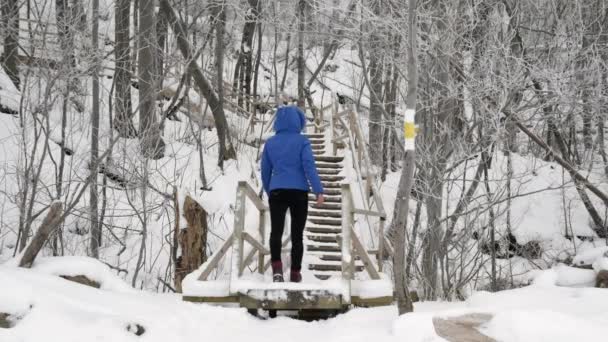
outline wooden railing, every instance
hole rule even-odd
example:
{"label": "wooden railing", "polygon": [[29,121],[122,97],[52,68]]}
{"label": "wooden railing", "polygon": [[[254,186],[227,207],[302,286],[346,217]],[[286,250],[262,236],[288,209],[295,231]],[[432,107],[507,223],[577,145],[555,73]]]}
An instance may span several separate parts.
{"label": "wooden railing", "polygon": [[[266,218],[269,208],[256,193],[254,189],[246,182],[240,181],[237,187],[234,221],[234,228],[232,234],[227,238],[219,249],[206,264],[199,277],[199,280],[206,281],[213,269],[217,267],[218,263],[231,247],[233,248],[233,256],[231,268],[231,283],[243,274],[245,268],[251,264],[257,254],[258,263],[257,268],[258,272],[263,274],[269,264],[265,262],[265,257],[271,253],[265,246],[263,242],[266,238]],[[252,203],[259,213],[258,232],[258,236],[255,237],[245,230],[245,223],[246,205],[248,198]],[[246,255],[245,253],[245,242],[249,243],[252,247]]]}
{"label": "wooden railing", "polygon": [[[366,251],[366,254],[376,254],[377,272],[382,272],[383,264],[383,258],[386,252],[392,256],[392,248],[386,241],[384,237],[384,232],[386,217],[383,202],[376,184],[376,177],[369,153],[358,116],[352,105],[343,111],[339,112],[337,102],[334,102],[332,118],[330,125],[331,129],[333,149],[334,156],[337,153],[338,145],[341,144],[347,145],[352,154],[353,166],[356,172],[357,182],[360,186],[360,191],[363,197],[362,201],[365,207],[364,209],[355,208],[351,205],[352,215],[356,214],[364,216],[370,225],[370,218],[378,217],[378,246],[376,250]],[[353,202],[351,190],[343,188],[342,198],[347,200]],[[375,277],[368,265],[365,265],[366,269],[372,278]],[[349,230],[345,224],[349,224],[343,221],[343,231]],[[355,250],[362,250],[363,246],[357,246],[355,241]],[[367,176],[363,179],[363,170]],[[364,256],[360,256],[365,264]],[[360,184],[365,184],[364,189]],[[369,195],[371,192],[371,201]]]}

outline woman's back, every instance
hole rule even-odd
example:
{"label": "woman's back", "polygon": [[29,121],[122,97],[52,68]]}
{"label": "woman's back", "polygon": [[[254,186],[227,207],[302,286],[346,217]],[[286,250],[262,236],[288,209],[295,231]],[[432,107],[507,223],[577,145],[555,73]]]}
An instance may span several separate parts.
{"label": "woman's back", "polygon": [[294,189],[308,191],[310,186],[315,194],[319,194],[324,191],[316,169],[313,152],[308,138],[300,133],[305,126],[304,114],[295,106],[287,106],[278,109],[274,125],[275,135],[266,142],[262,158],[262,179],[264,188],[267,193],[276,189]]}

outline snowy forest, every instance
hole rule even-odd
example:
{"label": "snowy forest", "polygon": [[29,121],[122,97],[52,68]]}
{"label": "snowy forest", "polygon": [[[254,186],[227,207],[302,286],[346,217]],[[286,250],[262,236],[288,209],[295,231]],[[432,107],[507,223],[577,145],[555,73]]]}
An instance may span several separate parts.
{"label": "snowy forest", "polygon": [[[0,341],[83,341],[95,336],[107,341],[182,341],[204,338],[222,340],[285,338],[289,341],[331,340],[434,341],[604,341],[608,333],[608,157],[605,134],[608,115],[608,0],[2,0],[0,35]],[[270,217],[260,166],[265,143],[272,137],[279,107],[296,106],[305,114],[305,130],[324,189],[325,204],[309,197],[301,283],[272,284],[269,243]],[[286,228],[283,255],[289,261],[291,231]]]}

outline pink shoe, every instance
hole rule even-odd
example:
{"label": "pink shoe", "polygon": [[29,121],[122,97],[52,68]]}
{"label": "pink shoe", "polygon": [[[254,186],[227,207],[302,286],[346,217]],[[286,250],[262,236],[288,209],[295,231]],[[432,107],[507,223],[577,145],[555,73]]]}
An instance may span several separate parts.
{"label": "pink shoe", "polygon": [[290,275],[290,281],[293,282],[297,283],[301,282],[302,278],[301,272],[298,270],[291,270]]}
{"label": "pink shoe", "polygon": [[273,273],[273,282],[282,282],[284,281],[283,274],[283,268],[282,263],[279,259],[279,261],[272,261],[271,264],[272,269]]}

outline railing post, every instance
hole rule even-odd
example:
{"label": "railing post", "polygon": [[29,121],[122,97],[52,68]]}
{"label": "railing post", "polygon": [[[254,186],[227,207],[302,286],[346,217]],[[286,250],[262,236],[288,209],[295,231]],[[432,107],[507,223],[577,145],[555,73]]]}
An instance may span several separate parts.
{"label": "railing post", "polygon": [[235,294],[238,290],[236,283],[243,272],[243,250],[244,246],[243,235],[244,228],[246,200],[244,190],[246,183],[242,181],[239,182],[237,187],[235,207],[234,229],[233,252],[231,272],[230,292]]}
{"label": "railing post", "polygon": [[351,238],[351,231],[353,214],[352,209],[351,192],[349,184],[342,184],[341,188],[342,196],[342,231],[341,242],[342,264],[342,276],[343,280],[347,281],[349,285],[349,294],[350,292],[350,281],[353,277],[353,268],[352,270],[353,260]]}
{"label": "railing post", "polygon": [[[259,225],[260,241],[261,241],[263,245],[265,241],[265,230],[266,214],[266,210],[261,210],[259,213]],[[264,274],[264,263],[265,263],[263,251],[259,251],[258,256],[259,260],[258,261],[258,271],[260,274]]]}
{"label": "railing post", "polygon": [[347,293],[343,293],[343,298],[346,303],[350,303],[351,285],[351,280],[353,279],[354,269],[353,270],[354,260],[351,239],[351,229],[353,223],[352,196],[349,184],[342,184],[341,188],[342,200],[342,229],[341,240],[342,268],[342,279],[345,284],[347,289]]}
{"label": "railing post", "polygon": [[380,217],[378,233],[379,240],[378,243],[378,250],[377,259],[378,271],[381,272],[383,271],[383,267],[384,247],[384,235],[385,223],[386,219],[384,217]]}
{"label": "railing post", "polygon": [[330,120],[330,141],[332,145],[332,155],[335,156],[337,155],[337,143],[334,139],[337,137],[335,125],[335,122],[338,111],[338,102],[334,99],[336,98],[332,96],[333,101],[332,106],[332,114]]}

